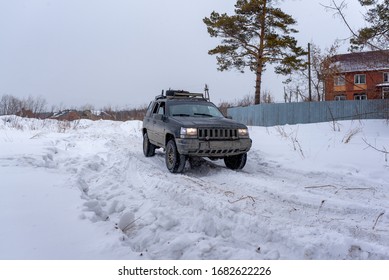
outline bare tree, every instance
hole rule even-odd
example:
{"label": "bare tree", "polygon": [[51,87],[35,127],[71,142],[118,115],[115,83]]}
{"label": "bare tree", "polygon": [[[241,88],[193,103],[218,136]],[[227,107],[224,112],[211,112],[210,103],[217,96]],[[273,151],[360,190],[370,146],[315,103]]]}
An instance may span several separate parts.
{"label": "bare tree", "polygon": [[261,95],[262,101],[260,102],[265,103],[274,103],[274,98],[271,93],[270,91],[266,90],[265,90],[262,95],[262,97]]}
{"label": "bare tree", "polygon": [[232,107],[234,106],[233,103],[225,101],[221,102],[218,106],[219,109],[223,114],[225,116],[229,115],[227,113],[227,109]]}
{"label": "bare tree", "polygon": [[42,96],[34,97],[30,96],[26,99],[23,99],[21,103],[22,103],[21,109],[28,110],[32,112],[35,115],[42,113],[47,110],[46,109],[47,101]]}
{"label": "bare tree", "polygon": [[241,99],[240,99],[235,102],[236,106],[243,107],[244,107],[248,106],[253,105],[255,104],[254,99],[255,97],[252,95],[248,94],[246,95]]}
{"label": "bare tree", "polygon": [[4,95],[1,97],[0,104],[0,115],[13,115],[20,111],[22,107],[22,101],[19,99],[11,95]]}
{"label": "bare tree", "polygon": [[313,93],[312,100],[317,101],[321,101],[325,99],[325,87],[326,81],[337,73],[337,69],[333,63],[334,56],[337,54],[339,47],[337,40],[331,47],[323,51],[315,44],[311,43],[311,69],[312,73],[310,82],[309,80],[309,76],[307,71],[302,71],[293,73],[288,80],[287,85],[285,88],[284,93],[285,102],[290,102],[294,99],[295,102],[304,101],[309,101],[308,86],[309,88],[309,81],[313,87]]}

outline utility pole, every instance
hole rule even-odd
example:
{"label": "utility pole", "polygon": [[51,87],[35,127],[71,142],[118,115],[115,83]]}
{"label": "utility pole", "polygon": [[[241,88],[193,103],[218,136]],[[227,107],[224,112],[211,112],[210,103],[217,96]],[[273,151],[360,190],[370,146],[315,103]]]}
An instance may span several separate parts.
{"label": "utility pole", "polygon": [[308,81],[309,97],[309,102],[313,101],[312,100],[312,96],[311,79],[311,54],[310,45],[312,44],[308,43]]}

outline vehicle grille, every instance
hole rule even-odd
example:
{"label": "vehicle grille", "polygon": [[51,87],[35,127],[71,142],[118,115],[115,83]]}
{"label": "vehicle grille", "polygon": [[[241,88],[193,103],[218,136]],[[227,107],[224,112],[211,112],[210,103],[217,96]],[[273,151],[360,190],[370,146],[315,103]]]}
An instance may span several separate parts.
{"label": "vehicle grille", "polygon": [[238,137],[238,133],[237,129],[219,128],[199,128],[198,131],[198,135],[199,139],[206,140],[218,140],[233,139],[237,139]]}

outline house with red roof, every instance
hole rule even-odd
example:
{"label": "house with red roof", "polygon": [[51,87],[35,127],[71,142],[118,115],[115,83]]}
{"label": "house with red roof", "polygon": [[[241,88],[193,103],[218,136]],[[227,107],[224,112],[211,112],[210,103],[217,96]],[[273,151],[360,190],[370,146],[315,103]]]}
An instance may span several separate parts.
{"label": "house with red roof", "polygon": [[389,99],[389,50],[381,50],[379,51],[374,51],[344,54],[333,56],[331,62],[331,69],[325,84],[325,101],[344,100],[356,100],[379,99]]}

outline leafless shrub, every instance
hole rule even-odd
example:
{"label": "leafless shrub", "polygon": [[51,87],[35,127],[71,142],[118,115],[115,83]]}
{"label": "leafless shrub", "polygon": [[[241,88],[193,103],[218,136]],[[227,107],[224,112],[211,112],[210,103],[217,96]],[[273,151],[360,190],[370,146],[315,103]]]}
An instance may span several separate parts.
{"label": "leafless shrub", "polygon": [[329,112],[332,120],[332,125],[333,131],[338,131],[339,133],[340,129],[340,126],[336,119],[335,118],[330,107],[328,105],[327,107]]}
{"label": "leafless shrub", "polygon": [[250,94],[246,94],[248,95],[245,95],[242,99],[238,100],[235,102],[236,106],[240,107],[244,107],[252,105],[254,105],[254,95]]}
{"label": "leafless shrub", "polygon": [[282,138],[288,138],[289,136],[285,131],[284,127],[282,126],[278,126],[275,128],[278,133],[279,133]]}
{"label": "leafless shrub", "polygon": [[294,150],[299,152],[302,158],[305,158],[305,156],[302,148],[300,143],[297,138],[297,131],[292,131],[292,132],[288,134],[285,130],[283,126],[278,126],[277,125],[276,130],[280,135],[282,138],[289,139],[292,143]]}
{"label": "leafless shrub", "polygon": [[350,142],[353,136],[354,136],[360,132],[361,132],[361,128],[355,128],[351,130],[345,135],[345,136],[342,141],[342,142],[346,144]]}
{"label": "leafless shrub", "polygon": [[260,102],[265,103],[274,103],[274,98],[272,94],[271,95],[270,91],[265,91],[261,96],[262,101]]}
{"label": "leafless shrub", "polygon": [[24,128],[24,127],[21,122],[21,118],[17,116],[13,115],[12,115],[5,117],[1,118],[5,126],[19,130],[23,130]]}
{"label": "leafless shrub", "polygon": [[75,130],[79,127],[80,123],[81,120],[79,119],[77,120],[75,120],[71,122],[72,126],[70,127],[74,130]]}
{"label": "leafless shrub", "polygon": [[134,120],[143,120],[147,110],[147,105],[143,105],[136,108],[128,109],[123,109],[119,110],[119,109],[114,110],[110,107],[103,109],[104,114],[111,116],[111,120],[123,121]]}
{"label": "leafless shrub", "polygon": [[[227,116],[227,112],[228,108],[237,107],[245,107],[250,106],[255,104],[255,96],[251,94],[247,94],[240,99],[235,99],[235,101],[231,102],[225,101],[221,101],[218,105],[219,110],[223,113],[224,116]],[[261,103],[274,103],[274,98],[270,91],[264,91],[261,95]]]}
{"label": "leafless shrub", "polygon": [[71,128],[71,123],[68,121],[64,120],[62,121],[58,121],[57,124],[57,131],[60,133],[64,133],[69,129]]}
{"label": "leafless shrub", "polygon": [[294,150],[299,152],[302,158],[305,158],[305,155],[304,154],[301,146],[300,143],[297,138],[297,135],[294,135],[296,136],[290,138],[292,142],[294,149]]}
{"label": "leafless shrub", "polygon": [[80,107],[80,111],[94,111],[95,109],[95,107],[91,104],[86,104]]}
{"label": "leafless shrub", "polygon": [[218,105],[219,110],[221,111],[224,116],[227,116],[227,109],[233,107],[233,104],[229,102],[224,101],[222,102]]}
{"label": "leafless shrub", "polygon": [[380,149],[376,147],[369,143],[368,142],[364,137],[363,139],[364,143],[370,148],[371,148],[379,152],[384,154],[385,160],[385,162],[388,162],[388,158],[389,152],[384,145],[382,148],[383,149]]}

